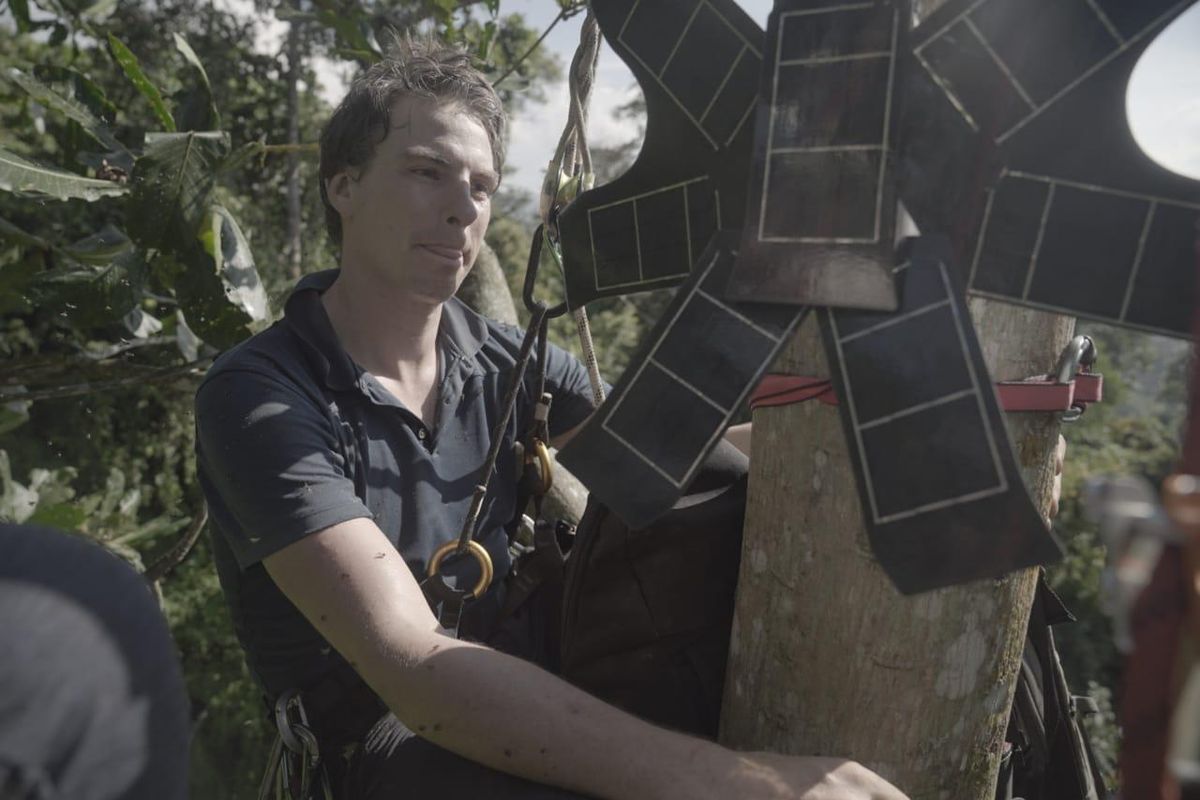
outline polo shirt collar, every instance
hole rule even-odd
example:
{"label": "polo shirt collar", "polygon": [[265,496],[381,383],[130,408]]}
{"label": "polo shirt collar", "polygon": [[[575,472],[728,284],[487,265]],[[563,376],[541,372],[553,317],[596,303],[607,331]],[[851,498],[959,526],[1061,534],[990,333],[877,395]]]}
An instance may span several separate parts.
{"label": "polo shirt collar", "polygon": [[[284,320],[304,344],[320,377],[329,388],[336,391],[351,390],[359,385],[359,369],[340,344],[319,296],[330,287],[339,275],[338,268],[308,274],[300,279],[285,304]],[[487,326],[483,318],[455,297],[444,303],[437,341],[452,354],[464,359],[473,359],[480,350],[487,338]]]}

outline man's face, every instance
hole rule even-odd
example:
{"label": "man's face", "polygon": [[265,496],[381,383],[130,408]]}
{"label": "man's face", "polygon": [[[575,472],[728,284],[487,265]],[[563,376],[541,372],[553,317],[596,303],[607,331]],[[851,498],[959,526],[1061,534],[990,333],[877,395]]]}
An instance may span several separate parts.
{"label": "man's face", "polygon": [[493,164],[490,140],[482,125],[459,106],[419,97],[401,97],[392,106],[389,131],[365,168],[341,172],[329,180],[326,191],[342,219],[342,266],[363,273],[383,287],[394,287],[428,303],[441,303],[453,295],[477,257],[490,216],[491,197],[500,181]]}

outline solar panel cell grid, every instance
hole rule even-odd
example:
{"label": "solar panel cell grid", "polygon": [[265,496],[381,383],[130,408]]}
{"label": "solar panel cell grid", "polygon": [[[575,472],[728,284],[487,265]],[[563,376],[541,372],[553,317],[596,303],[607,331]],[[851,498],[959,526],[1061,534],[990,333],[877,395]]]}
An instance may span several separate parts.
{"label": "solar panel cell grid", "polygon": [[730,106],[718,103],[731,74],[749,65],[757,71],[758,43],[749,41],[713,6],[703,0],[690,8],[690,13],[681,14],[677,4],[672,7],[639,0],[630,11],[618,39],[654,76],[659,84],[715,149],[720,149],[734,135],[753,107],[753,100]]}
{"label": "solar panel cell grid", "polygon": [[[839,393],[843,396],[854,445],[858,450],[866,492],[875,524],[904,519],[1006,491],[1008,486],[981,392],[992,390],[981,381],[971,353],[961,309],[954,303],[953,288],[945,263],[920,268],[939,277],[936,283],[920,277],[895,314],[825,311],[838,365]],[[851,320],[848,331],[842,327],[841,320]]]}
{"label": "solar panel cell grid", "polygon": [[[880,426],[863,430],[862,436],[865,459],[871,471],[877,525],[908,518],[1002,492],[1007,488],[992,466],[986,430],[978,423],[979,415],[973,396],[961,396],[941,405],[910,415],[904,425]],[[960,444],[957,452],[970,457],[948,460],[935,444],[941,436],[952,436]],[[947,486],[955,486],[956,494],[948,497],[944,491]]]}

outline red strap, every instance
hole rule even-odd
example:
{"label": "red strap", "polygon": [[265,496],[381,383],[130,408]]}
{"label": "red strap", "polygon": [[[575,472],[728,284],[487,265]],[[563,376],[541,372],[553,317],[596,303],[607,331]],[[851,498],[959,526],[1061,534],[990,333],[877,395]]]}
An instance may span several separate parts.
{"label": "red strap", "polygon": [[[996,384],[1001,406],[1005,411],[1065,411],[1075,406],[1082,406],[1102,400],[1102,375],[1081,372],[1069,383],[1061,384],[1043,377],[1030,378],[1023,381],[1003,381]],[[752,394],[750,400],[750,409],[792,404],[816,399],[827,405],[837,405],[838,399],[829,379],[772,373],[765,376]]]}
{"label": "red strap", "polygon": [[837,405],[837,399],[830,381],[826,379],[780,374],[766,374],[751,396],[750,403],[751,409],[792,404],[814,399],[828,405]]}

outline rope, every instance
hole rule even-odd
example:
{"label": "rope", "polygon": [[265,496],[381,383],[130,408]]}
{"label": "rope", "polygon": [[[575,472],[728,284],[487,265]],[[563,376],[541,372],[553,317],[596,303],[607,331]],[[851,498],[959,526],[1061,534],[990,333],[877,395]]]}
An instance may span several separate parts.
{"label": "rope", "polygon": [[[576,194],[591,189],[594,178],[591,156],[586,137],[587,120],[601,40],[599,25],[590,7],[581,28],[579,45],[576,50],[568,73],[569,99],[568,119],[555,151],[543,187],[541,210],[546,229],[557,240],[555,219],[561,200],[570,199]],[[595,404],[603,403],[605,394],[586,311],[581,305],[572,312],[580,342],[583,362],[587,369]]]}

